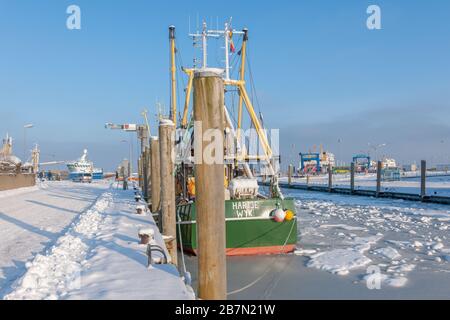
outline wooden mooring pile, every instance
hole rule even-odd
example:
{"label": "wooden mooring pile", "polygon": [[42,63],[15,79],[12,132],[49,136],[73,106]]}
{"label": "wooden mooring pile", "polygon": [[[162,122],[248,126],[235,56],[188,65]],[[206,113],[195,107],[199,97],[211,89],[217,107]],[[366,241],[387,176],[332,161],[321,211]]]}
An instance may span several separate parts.
{"label": "wooden mooring pile", "polygon": [[[223,187],[224,183],[223,164],[208,164],[203,161],[195,165],[196,179],[196,199],[198,234],[198,294],[200,299],[214,300],[218,299],[223,300],[227,298],[226,283],[225,211]],[[166,119],[160,119],[157,137],[141,133],[141,152],[138,162],[139,188],[144,199],[153,215],[161,233],[166,240],[166,244],[173,264],[178,265],[177,238],[177,228],[175,178],[175,132],[176,124],[171,116]],[[197,71],[194,78],[194,118],[201,123],[203,132],[223,126],[223,117],[218,117],[216,111],[223,108],[224,80],[213,70],[206,70]]]}
{"label": "wooden mooring pile", "polygon": [[[434,195],[427,195],[426,188],[427,171],[426,166],[426,161],[421,161],[420,184],[420,193],[415,194],[411,193],[406,193],[386,191],[382,190],[382,161],[377,161],[377,168],[376,189],[374,190],[360,189],[355,187],[355,164],[351,162],[350,173],[350,182],[349,187],[337,187],[333,186],[333,171],[330,165],[328,169],[328,185],[316,185],[293,183],[293,173],[292,166],[289,166],[287,183],[280,183],[280,187],[288,189],[292,189],[331,193],[380,198],[399,199],[413,201],[418,201],[427,203],[446,204],[450,204],[450,197]],[[269,184],[262,180],[261,185],[267,185]]]}

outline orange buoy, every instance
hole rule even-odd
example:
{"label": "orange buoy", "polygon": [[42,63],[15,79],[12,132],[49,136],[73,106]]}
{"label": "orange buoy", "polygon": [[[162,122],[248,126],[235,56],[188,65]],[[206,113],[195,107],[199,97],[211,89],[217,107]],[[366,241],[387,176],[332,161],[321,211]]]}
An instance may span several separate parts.
{"label": "orange buoy", "polygon": [[286,210],[285,212],[286,214],[285,219],[286,221],[290,221],[294,219],[295,215],[291,210]]}

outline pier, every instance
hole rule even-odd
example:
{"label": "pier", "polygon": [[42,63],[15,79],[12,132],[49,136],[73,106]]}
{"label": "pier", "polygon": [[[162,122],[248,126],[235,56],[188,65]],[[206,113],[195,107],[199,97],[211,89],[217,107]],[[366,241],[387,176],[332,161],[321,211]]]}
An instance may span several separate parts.
{"label": "pier", "polygon": [[[286,189],[300,190],[358,196],[416,201],[427,203],[443,204],[450,205],[450,193],[444,188],[444,192],[436,188],[427,187],[427,181],[431,178],[444,178],[449,176],[448,173],[438,172],[433,173],[426,170],[426,162],[422,161],[421,166],[421,170],[419,174],[411,173],[405,173],[399,177],[398,181],[382,180],[382,166],[381,161],[378,161],[375,179],[371,179],[369,175],[362,174],[356,175],[355,168],[355,164],[351,162],[350,171],[350,176],[333,175],[332,165],[329,165],[327,175],[307,176],[301,179],[292,177],[292,166],[288,166],[288,173],[287,178],[282,178],[280,182],[280,187]],[[401,182],[405,180],[407,181],[409,192],[394,191],[389,189],[407,189]],[[258,182],[262,186],[269,186],[263,179]],[[414,178],[419,180],[415,186],[411,185]],[[306,178],[306,183],[302,181]]]}
{"label": "pier", "polygon": [[[121,190],[116,183],[105,182],[89,185],[83,184],[75,185],[71,182],[43,182],[34,187],[13,190],[0,193],[0,230],[3,240],[0,244],[0,297],[7,299],[123,299],[143,300],[174,299],[192,299],[194,296],[181,279],[174,264],[155,264],[148,267],[147,245],[139,245],[139,230],[153,230],[155,243],[164,249],[165,255],[169,256],[165,243],[149,211],[141,215],[136,214],[136,204],[133,190]],[[162,259],[163,255],[157,252],[153,254],[155,259]],[[36,252],[41,253],[34,258]],[[8,195],[8,201],[3,197]]]}
{"label": "pier", "polygon": [[[422,196],[419,194],[404,193],[396,192],[392,192],[386,191],[378,192],[375,190],[360,189],[356,188],[352,191],[350,186],[349,188],[342,187],[334,187],[330,188],[327,186],[311,185],[292,183],[291,184],[287,183],[280,182],[280,187],[284,189],[301,190],[311,191],[318,192],[333,193],[347,195],[381,198],[396,199],[412,201],[416,201],[428,203],[443,204],[450,205],[450,197],[430,195]],[[269,183],[260,182],[260,185],[265,186],[269,186]]]}

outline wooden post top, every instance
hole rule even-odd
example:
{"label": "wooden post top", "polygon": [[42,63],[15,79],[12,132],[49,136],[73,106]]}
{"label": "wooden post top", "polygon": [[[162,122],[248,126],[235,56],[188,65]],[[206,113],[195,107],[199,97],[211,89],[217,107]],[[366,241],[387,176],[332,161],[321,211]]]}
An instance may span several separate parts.
{"label": "wooden post top", "polygon": [[161,119],[159,123],[159,126],[166,127],[175,127],[175,125],[173,121],[168,119]]}
{"label": "wooden post top", "polygon": [[195,78],[204,77],[222,77],[224,71],[223,69],[215,68],[201,68],[203,69],[196,70],[194,76]]}

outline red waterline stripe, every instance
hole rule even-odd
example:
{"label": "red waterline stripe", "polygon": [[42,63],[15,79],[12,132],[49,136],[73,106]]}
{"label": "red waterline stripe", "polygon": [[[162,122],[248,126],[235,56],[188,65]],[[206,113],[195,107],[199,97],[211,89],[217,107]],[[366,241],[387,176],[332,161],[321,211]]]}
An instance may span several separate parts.
{"label": "red waterline stripe", "polygon": [[[227,248],[226,251],[227,256],[247,256],[256,255],[279,254],[284,254],[292,252],[295,250],[295,246],[293,243],[292,245],[280,246],[268,246],[260,247],[238,248]],[[197,249],[185,248],[184,251],[190,254],[197,255]]]}

